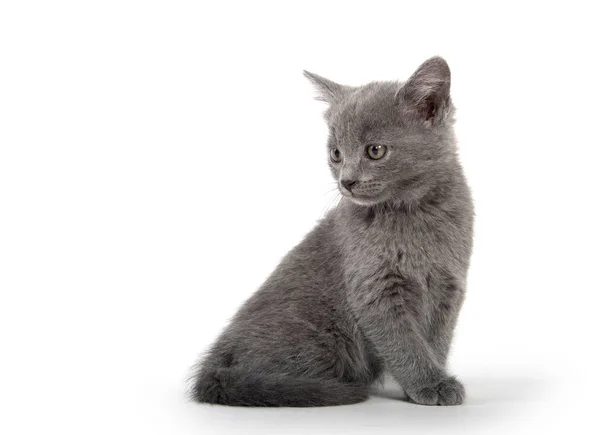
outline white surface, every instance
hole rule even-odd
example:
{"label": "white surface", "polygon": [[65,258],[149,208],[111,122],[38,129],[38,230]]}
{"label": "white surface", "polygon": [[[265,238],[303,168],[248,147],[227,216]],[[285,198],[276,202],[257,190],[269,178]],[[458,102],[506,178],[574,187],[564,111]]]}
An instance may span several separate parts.
{"label": "white surface", "polygon": [[[0,433],[147,433],[409,433],[574,433],[589,433],[597,403],[597,345],[599,180],[597,15],[589,2],[540,3],[374,2],[229,3],[189,2],[2,2],[0,9]],[[185,403],[183,391],[187,370],[239,306],[260,284],[284,254],[308,232],[332,199],[325,149],[326,129],[320,114],[323,109],[301,72],[304,68],[349,85],[377,79],[405,79],[423,61],[436,53],[446,57],[452,69],[461,153],[477,203],[476,239],[468,297],[459,323],[451,367],[465,382],[470,396],[464,407],[428,409],[398,400],[393,388],[361,405],[324,409],[230,409]]]}

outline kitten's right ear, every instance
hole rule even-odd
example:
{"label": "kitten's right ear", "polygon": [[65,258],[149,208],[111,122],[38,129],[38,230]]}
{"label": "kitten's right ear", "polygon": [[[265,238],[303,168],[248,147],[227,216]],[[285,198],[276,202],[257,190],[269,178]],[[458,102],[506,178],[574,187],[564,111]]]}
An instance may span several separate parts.
{"label": "kitten's right ear", "polygon": [[318,92],[317,100],[326,102],[330,104],[338,101],[349,88],[349,87],[339,84],[313,73],[304,70],[303,73],[311,82],[314,85]]}

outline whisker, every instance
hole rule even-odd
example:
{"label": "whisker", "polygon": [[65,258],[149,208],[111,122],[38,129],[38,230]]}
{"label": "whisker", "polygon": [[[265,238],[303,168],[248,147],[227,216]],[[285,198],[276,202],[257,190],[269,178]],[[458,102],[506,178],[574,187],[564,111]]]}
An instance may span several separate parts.
{"label": "whisker", "polygon": [[327,204],[322,213],[321,217],[323,217],[337,206],[342,195],[339,191],[327,202]]}

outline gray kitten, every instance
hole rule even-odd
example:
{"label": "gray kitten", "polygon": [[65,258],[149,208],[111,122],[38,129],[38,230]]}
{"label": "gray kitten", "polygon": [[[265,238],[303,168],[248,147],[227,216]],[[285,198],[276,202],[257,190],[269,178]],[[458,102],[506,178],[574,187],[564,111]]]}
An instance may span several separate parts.
{"label": "gray kitten", "polygon": [[454,109],[450,97],[450,70],[443,58],[435,57],[424,62],[407,82],[375,82],[359,87],[344,86],[305,71],[329,106],[325,116],[329,126],[328,153],[329,164],[343,196],[341,201],[282,261],[265,283],[242,307],[196,368],[192,378],[191,397],[199,402],[239,406],[324,406],[356,403],[367,399],[370,386],[387,370],[403,388],[410,401],[425,405],[456,405],[462,403],[466,392],[460,382],[446,371],[447,356],[458,314],[463,301],[472,243],[473,205],[458,157],[453,130]]}

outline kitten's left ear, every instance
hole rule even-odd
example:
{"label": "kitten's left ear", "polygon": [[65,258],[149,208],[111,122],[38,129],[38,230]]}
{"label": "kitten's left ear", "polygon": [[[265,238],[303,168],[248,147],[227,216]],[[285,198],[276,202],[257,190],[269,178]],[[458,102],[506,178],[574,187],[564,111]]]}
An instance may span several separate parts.
{"label": "kitten's left ear", "polygon": [[451,76],[449,66],[443,58],[439,57],[433,57],[424,62],[409,79],[398,92],[398,98],[404,101],[421,120],[429,124],[433,124],[436,119],[443,118],[450,105],[450,92]]}
{"label": "kitten's left ear", "polygon": [[339,84],[313,73],[304,70],[303,73],[313,84],[316,88],[319,94],[315,99],[326,102],[331,104],[339,100],[347,91],[349,87]]}

